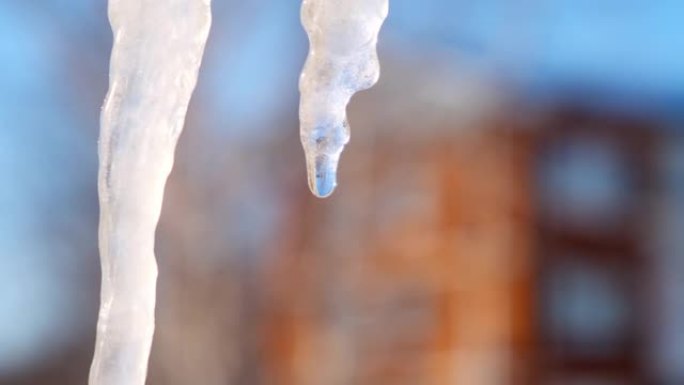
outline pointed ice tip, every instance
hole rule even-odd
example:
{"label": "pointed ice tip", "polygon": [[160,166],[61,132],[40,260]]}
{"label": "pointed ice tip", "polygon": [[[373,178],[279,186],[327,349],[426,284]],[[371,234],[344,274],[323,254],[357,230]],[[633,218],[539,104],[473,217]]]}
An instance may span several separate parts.
{"label": "pointed ice tip", "polygon": [[319,155],[315,157],[315,161],[310,164],[308,168],[308,181],[310,189],[315,196],[321,198],[325,198],[331,195],[335,189],[337,184],[336,180],[337,164],[338,157],[331,157],[327,155]]}
{"label": "pointed ice tip", "polygon": [[336,186],[335,177],[327,175],[317,176],[315,181],[312,183],[310,185],[311,190],[316,197],[321,198],[326,198],[330,196],[333,192]]}

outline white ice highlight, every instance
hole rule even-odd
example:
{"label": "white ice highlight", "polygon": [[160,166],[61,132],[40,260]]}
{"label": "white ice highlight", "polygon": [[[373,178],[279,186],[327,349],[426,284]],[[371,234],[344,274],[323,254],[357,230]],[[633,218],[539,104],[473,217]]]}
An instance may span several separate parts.
{"label": "white ice highlight", "polygon": [[335,188],[337,168],[340,155],[349,138],[349,130],[346,114],[346,107],[355,92],[369,88],[375,84],[379,77],[379,66],[376,48],[379,30],[388,13],[388,0],[302,0],[302,23],[309,37],[310,49],[300,80],[300,134],[306,157],[309,187],[316,196],[323,197],[329,196]]}
{"label": "white ice highlight", "polygon": [[109,0],[109,15],[114,37],[110,68],[110,86],[101,114],[101,129],[99,145],[100,166],[98,183],[100,203],[99,245],[102,267],[101,306],[99,316],[95,353],[89,377],[89,385],[144,385],[154,328],[155,292],[157,269],[154,253],[154,236],[162,205],[164,186],[172,167],[176,143],[183,126],[189,101],[197,80],[197,76],[211,21],[210,0]]}

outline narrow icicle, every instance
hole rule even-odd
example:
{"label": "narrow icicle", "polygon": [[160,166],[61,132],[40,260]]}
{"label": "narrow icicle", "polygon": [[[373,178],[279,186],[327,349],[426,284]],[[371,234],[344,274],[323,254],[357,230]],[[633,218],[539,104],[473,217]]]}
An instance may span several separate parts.
{"label": "narrow icicle", "polygon": [[100,205],[99,245],[102,267],[101,306],[99,315],[95,353],[89,377],[89,385],[144,385],[154,328],[154,315],[157,269],[154,253],[154,236],[162,205],[164,185],[172,167],[176,143],[183,126],[190,97],[196,84],[198,72],[211,21],[210,0],[110,0],[108,11],[114,37],[110,66],[110,86],[101,114],[101,128],[99,146],[100,165],[98,182]]}
{"label": "narrow icicle", "polygon": [[317,197],[326,197],[332,193],[336,185],[336,174],[340,155],[349,138],[349,130],[346,114],[346,107],[355,92],[369,88],[375,84],[379,77],[379,66],[376,49],[379,30],[388,13],[388,0],[302,0],[302,23],[309,37],[310,49],[300,80],[299,88],[301,93],[300,112],[300,134],[306,157],[309,187]]}

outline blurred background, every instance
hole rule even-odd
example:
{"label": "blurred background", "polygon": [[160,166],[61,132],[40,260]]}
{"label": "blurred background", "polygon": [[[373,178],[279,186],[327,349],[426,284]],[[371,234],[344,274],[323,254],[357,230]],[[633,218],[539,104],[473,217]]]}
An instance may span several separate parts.
{"label": "blurred background", "polygon": [[[260,385],[378,384],[561,385],[684,384],[684,4],[679,0],[529,0],[391,0],[390,16],[380,38],[381,82],[374,88],[355,97],[349,109],[353,137],[342,158],[338,191],[328,200],[315,199],[307,190],[303,153],[298,139],[297,82],[308,44],[299,23],[299,1],[214,0],[214,21],[201,73],[169,181],[156,243],[159,266],[157,325],[147,384]],[[96,187],[99,110],[107,88],[111,37],[104,0],[0,0],[0,385],[85,384],[94,345],[100,274],[96,241],[98,210]]]}

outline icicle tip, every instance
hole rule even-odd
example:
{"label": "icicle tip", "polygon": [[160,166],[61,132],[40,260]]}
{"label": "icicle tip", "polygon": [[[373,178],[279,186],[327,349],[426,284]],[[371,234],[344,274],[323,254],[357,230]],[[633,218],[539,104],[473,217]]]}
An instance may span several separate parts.
{"label": "icicle tip", "polygon": [[339,155],[320,154],[307,155],[307,164],[308,184],[311,191],[317,198],[327,198],[333,193],[337,185],[337,171]]}

